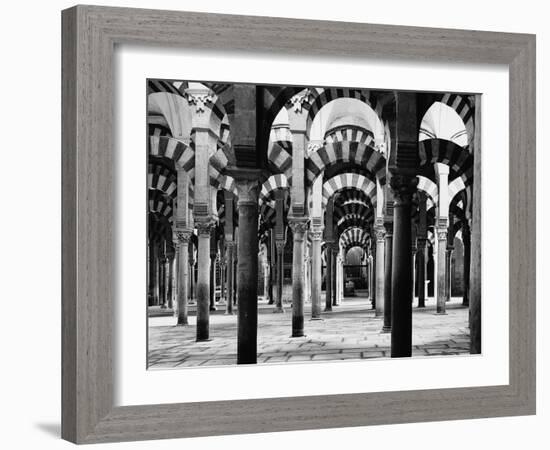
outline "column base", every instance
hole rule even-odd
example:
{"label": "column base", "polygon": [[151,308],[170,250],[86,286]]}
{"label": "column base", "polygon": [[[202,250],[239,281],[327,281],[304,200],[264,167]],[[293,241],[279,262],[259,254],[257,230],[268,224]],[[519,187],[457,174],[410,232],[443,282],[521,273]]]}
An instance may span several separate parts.
{"label": "column base", "polygon": [[217,311],[217,308],[215,306],[211,306],[210,308],[209,306],[209,311],[214,312],[212,311]]}
{"label": "column base", "polygon": [[390,333],[391,333],[391,327],[389,327],[383,326],[383,327],[380,333],[385,333],[383,334]]}
{"label": "column base", "polygon": [[209,338],[202,338],[200,339],[196,339],[195,343],[196,342],[209,342],[213,340]]}
{"label": "column base", "polygon": [[183,326],[189,326],[189,323],[188,322],[180,323],[179,322],[175,325],[180,327]]}
{"label": "column base", "polygon": [[298,334],[294,335],[294,334],[289,337],[291,338],[295,338],[306,337],[306,336],[303,332],[302,334]]}
{"label": "column base", "polygon": [[273,309],[273,313],[283,313],[285,312],[283,307],[277,307]]}
{"label": "column base", "polygon": [[437,312],[435,313],[433,314],[435,315],[439,315],[437,316],[444,315],[448,315],[448,313],[444,312]]}
{"label": "column base", "polygon": [[319,317],[313,317],[309,319],[311,320],[309,321],[323,321],[323,318]]}
{"label": "column base", "polygon": [[235,314],[232,312],[226,312],[228,311],[224,312],[224,316],[225,315],[231,316]]}

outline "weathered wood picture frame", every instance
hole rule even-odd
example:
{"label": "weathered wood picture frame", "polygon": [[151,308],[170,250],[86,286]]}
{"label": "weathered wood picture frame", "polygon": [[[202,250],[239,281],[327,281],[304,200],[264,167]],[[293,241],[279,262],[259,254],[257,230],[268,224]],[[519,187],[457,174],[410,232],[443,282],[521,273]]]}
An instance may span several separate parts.
{"label": "weathered wood picture frame", "polygon": [[[62,438],[77,443],[88,443],[357,426],[396,423],[535,414],[535,35],[318,21],[89,6],[76,6],[62,12],[62,207]],[[113,168],[113,59],[114,45],[122,43],[201,49],[299,53],[327,57],[378,57],[439,62],[451,61],[478,64],[506,64],[509,69],[509,160],[509,247],[510,255],[509,302],[509,385],[315,396],[114,407],[113,340],[114,283]],[[332,39],[322,38],[328,29]]]}

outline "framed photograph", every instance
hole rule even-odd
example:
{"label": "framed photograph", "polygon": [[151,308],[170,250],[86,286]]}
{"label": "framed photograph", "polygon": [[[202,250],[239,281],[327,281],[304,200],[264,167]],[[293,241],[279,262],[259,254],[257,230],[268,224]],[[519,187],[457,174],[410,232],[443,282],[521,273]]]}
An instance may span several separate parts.
{"label": "framed photograph", "polygon": [[62,436],[74,443],[88,443],[262,432],[530,414],[535,414],[535,43],[533,35],[86,6],[63,10],[63,205]]}

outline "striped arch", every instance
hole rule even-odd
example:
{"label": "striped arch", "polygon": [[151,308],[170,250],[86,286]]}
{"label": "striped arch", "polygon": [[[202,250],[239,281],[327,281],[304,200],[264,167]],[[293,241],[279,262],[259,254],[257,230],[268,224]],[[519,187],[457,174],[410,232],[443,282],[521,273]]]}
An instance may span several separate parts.
{"label": "striped arch", "polygon": [[428,210],[437,205],[438,201],[438,189],[437,184],[432,181],[428,178],[423,176],[417,176],[418,182],[417,186],[417,190],[424,191],[427,195],[427,200],[426,209]]}
{"label": "striped arch", "polygon": [[174,197],[176,196],[177,184],[177,179],[175,174],[164,166],[150,163],[148,166],[148,188],[151,190],[158,190],[169,196]]}
{"label": "striped arch", "polygon": [[457,195],[462,191],[466,189],[466,187],[462,179],[460,178],[456,178],[451,182],[450,182],[448,186],[449,202],[451,203],[455,197]]}
{"label": "striped arch", "polygon": [[272,127],[270,134],[270,140],[268,148],[268,160],[279,173],[284,173],[290,176],[292,165],[292,136],[288,126],[279,125],[279,126]]}
{"label": "striped arch", "polygon": [[420,166],[428,164],[440,163],[447,164],[450,169],[450,181],[452,181],[459,176],[467,187],[472,184],[473,178],[473,155],[468,152],[468,150],[459,146],[455,143],[447,140],[439,139],[428,139],[419,142],[419,148]]}
{"label": "striped arch", "polygon": [[340,236],[339,242],[341,247],[347,252],[351,248],[355,246],[364,247],[368,243],[369,235],[367,231],[362,228],[356,227],[352,227],[345,230]]}
{"label": "striped arch", "polygon": [[171,220],[162,214],[157,212],[149,212],[148,217],[148,236],[151,241],[156,242],[160,242],[164,239],[166,239],[171,236],[172,233]]}
{"label": "striped arch", "polygon": [[311,153],[305,162],[306,176],[307,186],[312,186],[316,178],[328,167],[334,164],[345,162],[356,164],[360,167],[366,169],[377,177],[381,184],[385,184],[386,178],[386,158],[372,147],[358,142],[342,141],[324,144],[326,145]]}
{"label": "striped arch", "polygon": [[310,101],[308,106],[307,131],[308,135],[315,117],[323,107],[332,101],[337,99],[344,98],[355,99],[367,104],[378,116],[382,122],[382,106],[378,101],[377,96],[369,91],[364,89],[342,88],[318,88],[311,90],[313,97]]}
{"label": "striped arch", "polygon": [[374,219],[372,211],[369,216],[365,217],[358,217],[346,216],[341,219],[336,225],[337,230],[339,233],[349,228],[360,228],[366,230],[370,229]]}
{"label": "striped arch", "polygon": [[345,141],[350,142],[357,142],[363,145],[369,146],[374,148],[375,140],[372,131],[366,129],[358,126],[353,126],[347,125],[345,126],[341,126],[330,130],[325,137],[325,143],[331,144],[335,142],[341,142]]}
{"label": "striped arch", "polygon": [[281,174],[276,174],[271,176],[263,183],[260,194],[259,199],[259,204],[268,203],[272,204],[274,192],[278,189],[288,189],[289,185],[288,181],[285,175]]}
{"label": "striped arch", "polygon": [[268,229],[274,227],[276,222],[276,212],[273,204],[270,204],[266,202],[261,204],[259,210],[262,227],[265,229]]}
{"label": "striped arch", "polygon": [[148,194],[148,208],[149,212],[157,213],[165,217],[171,221],[174,208],[174,204],[173,197],[167,194],[162,191],[155,189],[149,189]]}
{"label": "striped arch", "polygon": [[456,94],[445,93],[441,95],[438,101],[454,109],[460,117],[465,125],[468,136],[469,146],[471,149],[475,131],[475,109],[467,96]]}
{"label": "striped arch", "polygon": [[[147,94],[164,92],[173,94],[183,96],[183,90],[187,88],[188,85],[187,82],[179,82],[172,80],[153,79],[149,79],[147,82]],[[179,83],[179,87],[177,86]]]}
{"label": "striped arch", "polygon": [[323,205],[326,205],[330,197],[339,190],[347,188],[354,188],[365,193],[370,200],[373,208],[376,208],[376,184],[364,176],[362,175],[351,173],[346,173],[337,175],[326,181],[323,185]]}
{"label": "striped arch", "polygon": [[347,203],[345,204],[339,204],[335,206],[334,213],[334,217],[337,223],[338,224],[344,220],[348,218],[353,219],[363,219],[369,221],[374,218],[373,209],[370,205],[364,205],[360,203]]}
{"label": "striped arch", "polygon": [[236,160],[235,156],[234,151],[231,145],[227,144],[217,148],[217,150],[211,155],[209,159],[210,163],[210,167],[214,169],[217,174],[223,173],[228,165],[236,165]]}
{"label": "striped arch", "polygon": [[187,172],[192,181],[194,179],[194,175],[195,153],[193,148],[192,148],[182,141],[174,138],[163,136],[149,136],[149,155],[167,158],[174,162],[176,168],[181,167]]}

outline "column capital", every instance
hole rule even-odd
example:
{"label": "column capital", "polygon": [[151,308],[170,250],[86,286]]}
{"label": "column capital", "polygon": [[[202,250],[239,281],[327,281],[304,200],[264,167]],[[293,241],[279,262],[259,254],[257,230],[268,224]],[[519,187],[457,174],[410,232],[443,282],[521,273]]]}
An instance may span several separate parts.
{"label": "column capital", "polygon": [[437,239],[440,241],[446,241],[448,232],[447,233],[447,228],[438,228],[436,229]]}
{"label": "column capital", "polygon": [[175,239],[173,239],[174,246],[175,245],[183,244],[182,245],[188,244],[192,231],[189,229],[176,229],[174,235]]}
{"label": "column capital", "polygon": [[392,176],[390,180],[390,186],[393,192],[394,198],[394,206],[399,206],[403,204],[410,204],[413,195],[416,191],[418,180],[415,176],[408,175],[402,174],[397,173]]}
{"label": "column capital", "polygon": [[321,227],[315,227],[309,231],[309,234],[313,242],[314,241],[320,241],[322,240],[323,232],[323,228]]}
{"label": "column capital", "polygon": [[276,240],[275,245],[278,252],[280,252],[284,250],[285,245],[285,241],[283,240]]}
{"label": "column capital", "polygon": [[198,233],[199,236],[203,236],[203,237],[207,236],[210,237],[211,231],[215,225],[215,221],[210,217],[201,217],[199,221],[197,217],[197,220],[195,221],[195,225],[197,229]]}
{"label": "column capital", "polygon": [[375,231],[376,241],[378,242],[382,242],[385,240],[386,230],[383,224],[380,226],[376,226],[374,230]]}
{"label": "column capital", "polygon": [[288,221],[293,233],[294,240],[303,240],[308,227],[309,221],[307,217],[288,217]]}

